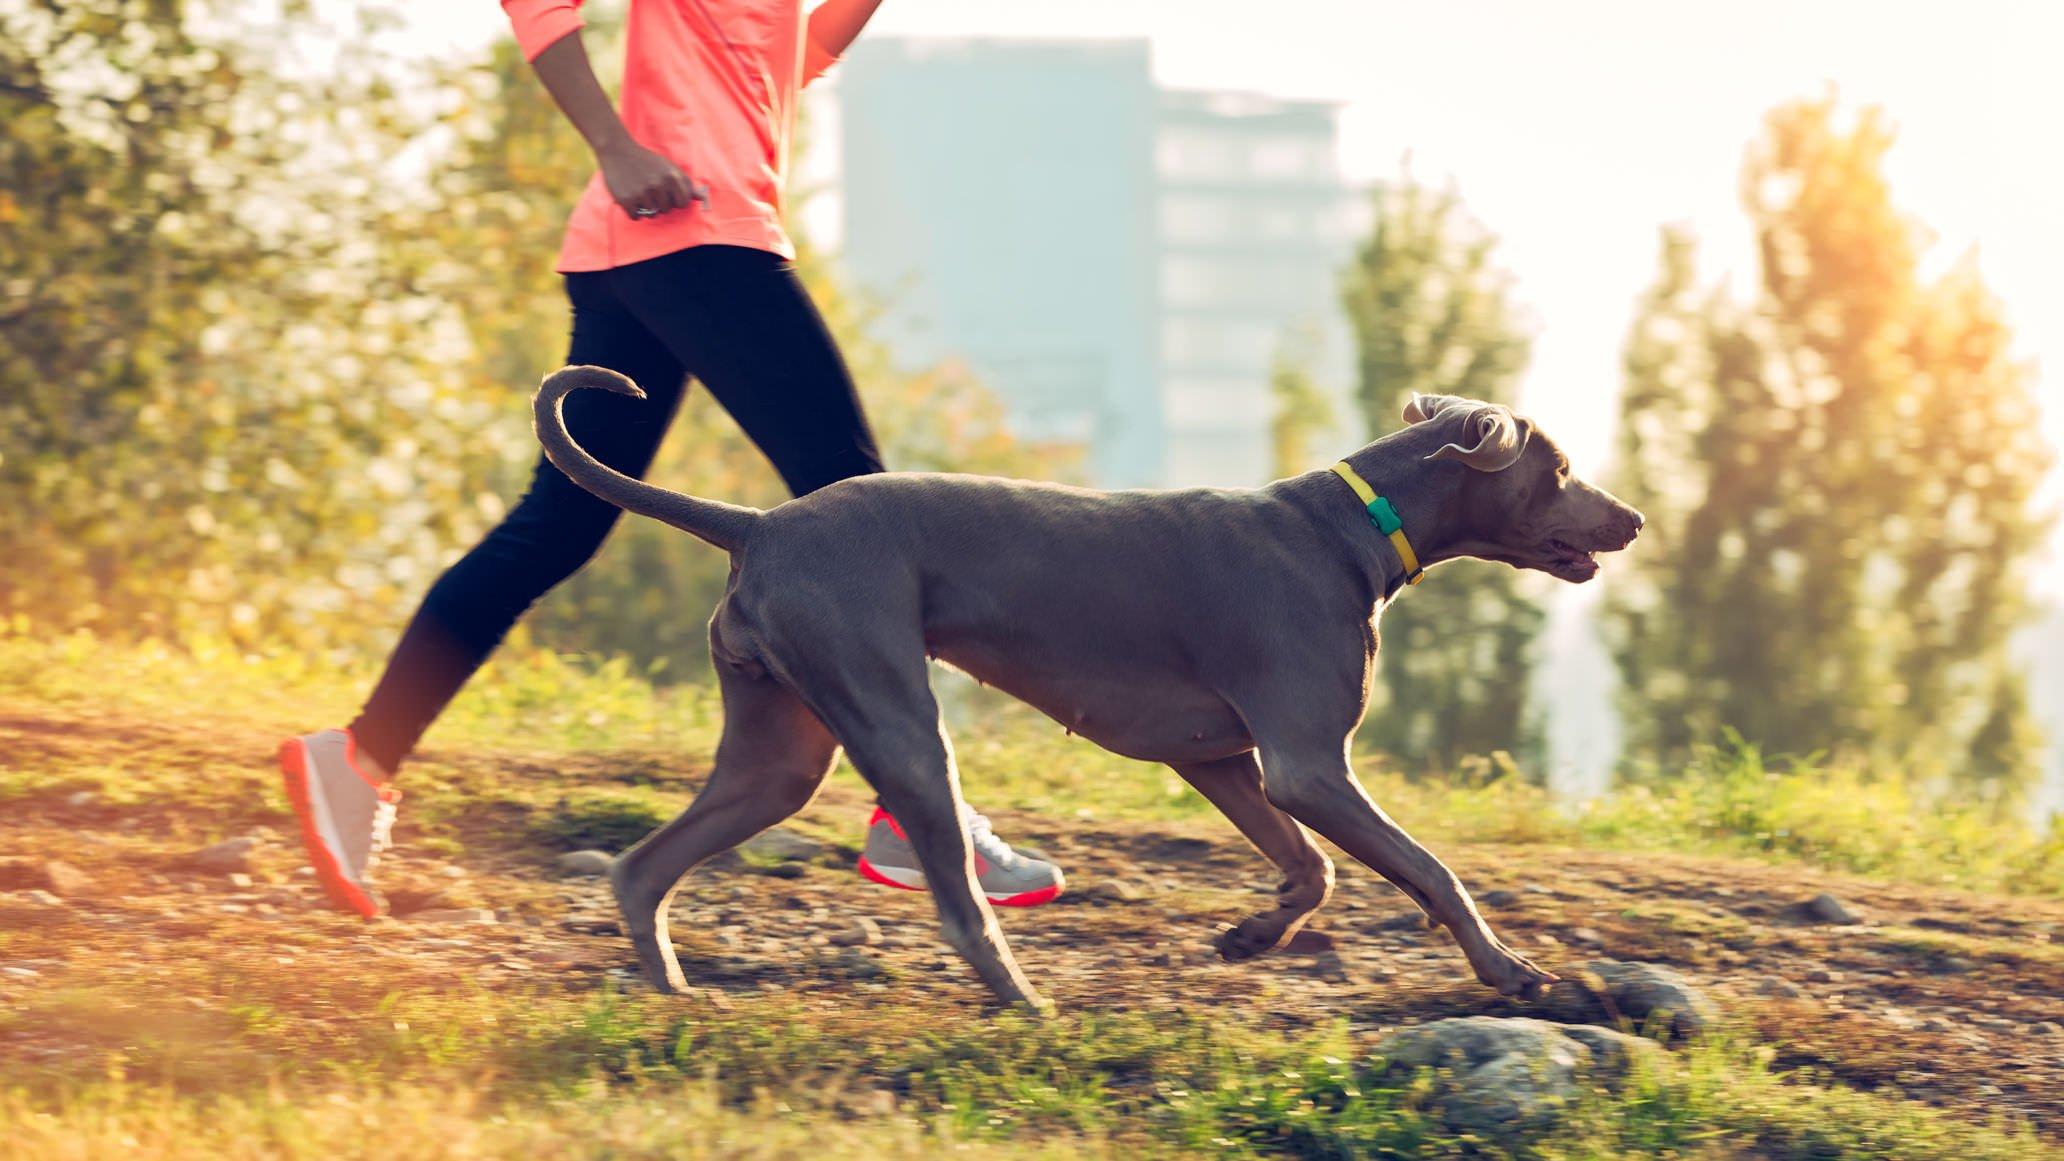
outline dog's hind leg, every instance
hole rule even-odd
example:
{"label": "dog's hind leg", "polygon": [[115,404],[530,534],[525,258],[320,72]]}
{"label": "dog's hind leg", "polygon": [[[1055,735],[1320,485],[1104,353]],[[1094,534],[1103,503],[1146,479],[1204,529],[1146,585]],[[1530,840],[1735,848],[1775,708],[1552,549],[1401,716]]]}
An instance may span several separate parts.
{"label": "dog's hind leg", "polygon": [[854,655],[867,646],[848,642],[837,661],[819,654],[812,666],[836,665],[835,671],[819,668],[801,683],[855,766],[901,825],[921,863],[947,942],[969,961],[985,984],[1003,1001],[1045,1009],[1048,1005],[1021,973],[990,905],[979,889],[952,754],[929,683],[922,647],[912,641],[912,649]]}
{"label": "dog's hind leg", "polygon": [[1283,873],[1275,909],[1249,916],[1222,934],[1217,943],[1219,952],[1228,962],[1247,959],[1277,948],[1290,939],[1327,899],[1334,881],[1333,865],[1301,825],[1268,801],[1263,790],[1262,768],[1254,751],[1214,761],[1172,764],[1174,769],[1233,822],[1240,832]]}
{"label": "dog's hind leg", "polygon": [[795,694],[772,679],[747,675],[718,663],[725,719],[712,774],[686,811],[645,838],[615,861],[610,877],[626,928],[646,978],[662,992],[684,991],[685,984],[668,932],[668,907],[682,879],[691,869],[801,810],[811,800],[830,768],[838,748],[831,734]]}

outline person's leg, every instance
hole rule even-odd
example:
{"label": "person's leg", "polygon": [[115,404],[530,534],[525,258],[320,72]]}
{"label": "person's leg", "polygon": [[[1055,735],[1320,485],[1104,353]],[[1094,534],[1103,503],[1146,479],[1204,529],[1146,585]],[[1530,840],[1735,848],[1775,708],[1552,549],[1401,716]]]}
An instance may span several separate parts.
{"label": "person's leg", "polygon": [[[623,299],[648,330],[664,338],[687,367],[771,461],[793,493],[799,496],[846,478],[885,470],[845,359],[791,263],[765,251],[709,245],[621,269]],[[982,889],[993,903],[1032,907],[1058,896],[1065,878],[1054,864],[1017,852],[990,830],[987,820],[971,811],[964,821],[975,854]],[[884,885],[924,890],[926,876],[907,834],[887,811],[878,808],[870,821],[861,873]]]}
{"label": "person's leg", "polygon": [[[351,729],[363,752],[387,772],[393,770],[529,606],[591,559],[622,511],[577,486],[541,455],[526,494],[492,531],[433,584]],[[673,352],[616,302],[607,272],[567,276],[574,321],[568,363],[600,365],[627,375],[648,392],[648,401],[593,390],[574,394],[564,404],[568,430],[599,461],[632,476],[645,474],[684,393],[686,372]]]}
{"label": "person's leg", "polygon": [[[541,458],[527,493],[504,520],[433,585],[402,637],[361,713],[348,730],[329,730],[286,740],[279,751],[282,773],[312,864],[329,897],[342,908],[371,916],[381,907],[367,880],[393,817],[394,794],[387,780],[435,718],[530,604],[589,559],[620,512],[579,488]],[[648,391],[651,401],[586,391],[566,402],[568,428],[600,460],[634,476],[645,472],[684,390],[685,372],[675,356],[614,303],[603,273],[568,277],[574,320],[570,360],[606,366],[630,376]]]}

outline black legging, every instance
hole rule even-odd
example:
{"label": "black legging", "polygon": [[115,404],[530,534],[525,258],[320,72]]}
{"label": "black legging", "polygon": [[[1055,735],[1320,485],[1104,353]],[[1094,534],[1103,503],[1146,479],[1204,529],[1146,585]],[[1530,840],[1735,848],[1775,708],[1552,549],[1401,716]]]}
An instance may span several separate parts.
{"label": "black legging", "polygon": [[[801,495],[850,476],[883,471],[880,455],[843,359],[790,262],[766,251],[711,244],[615,269],[566,275],[573,316],[569,363],[606,366],[630,377],[649,394],[645,401],[598,391],[576,392],[563,403],[568,430],[598,460],[634,477],[645,474],[692,376],[709,390],[773,464],[793,494]],[[363,751],[392,772],[526,608],[592,557],[621,512],[580,488],[541,457],[527,492],[506,518],[432,586],[352,728]]]}

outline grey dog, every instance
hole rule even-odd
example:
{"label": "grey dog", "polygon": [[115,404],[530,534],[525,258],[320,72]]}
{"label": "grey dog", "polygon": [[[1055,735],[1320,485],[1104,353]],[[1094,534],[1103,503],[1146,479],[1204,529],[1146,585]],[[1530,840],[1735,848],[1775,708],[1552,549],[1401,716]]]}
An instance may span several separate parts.
{"label": "grey dog", "polygon": [[946,939],[1003,1001],[1046,1006],[1017,964],[975,877],[953,756],[927,676],[932,657],[1031,704],[1075,733],[1125,757],[1168,764],[1227,816],[1284,875],[1274,908],[1245,918],[1218,940],[1225,959],[1246,959],[1283,945],[1329,897],[1334,867],[1310,836],[1313,830],[1393,883],[1454,936],[1479,981],[1507,995],[1533,998],[1556,979],[1499,940],[1455,875],[1372,802],[1350,769],[1349,741],[1367,706],[1380,611],[1422,568],[1469,555],[1582,583],[1599,570],[1594,553],[1626,548],[1644,522],[1636,510],[1571,474],[1566,456],[1529,420],[1502,406],[1447,396],[1415,396],[1403,411],[1408,426],[1349,455],[1342,471],[1315,471],[1258,488],[1112,492],[959,474],[893,473],[852,478],[765,511],[683,495],[624,476],[599,463],[568,436],[560,401],[584,386],[643,396],[627,377],[600,367],[570,366],[547,377],[535,397],[536,432],[553,464],[602,499],[677,527],[731,553],[730,578],[709,630],[726,718],[712,773],[691,806],[619,858],[611,882],[646,978],[664,992],[686,988],[668,933],[668,903],[689,870],[805,807],[831,768],[840,745],[910,838],[925,870]]}

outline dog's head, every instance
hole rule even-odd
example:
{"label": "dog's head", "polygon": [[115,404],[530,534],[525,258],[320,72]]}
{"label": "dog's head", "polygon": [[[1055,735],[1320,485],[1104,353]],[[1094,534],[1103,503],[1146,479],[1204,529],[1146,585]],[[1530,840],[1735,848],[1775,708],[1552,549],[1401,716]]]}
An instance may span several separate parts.
{"label": "dog's head", "polygon": [[1503,406],[1458,397],[1414,395],[1402,414],[1411,425],[1424,425],[1441,446],[1424,458],[1434,462],[1455,462],[1467,469],[1446,512],[1451,537],[1443,555],[1472,556],[1541,571],[1574,584],[1590,580],[1600,569],[1595,554],[1626,549],[1644,525],[1641,513],[1603,490],[1572,475],[1567,457],[1533,422]]}

